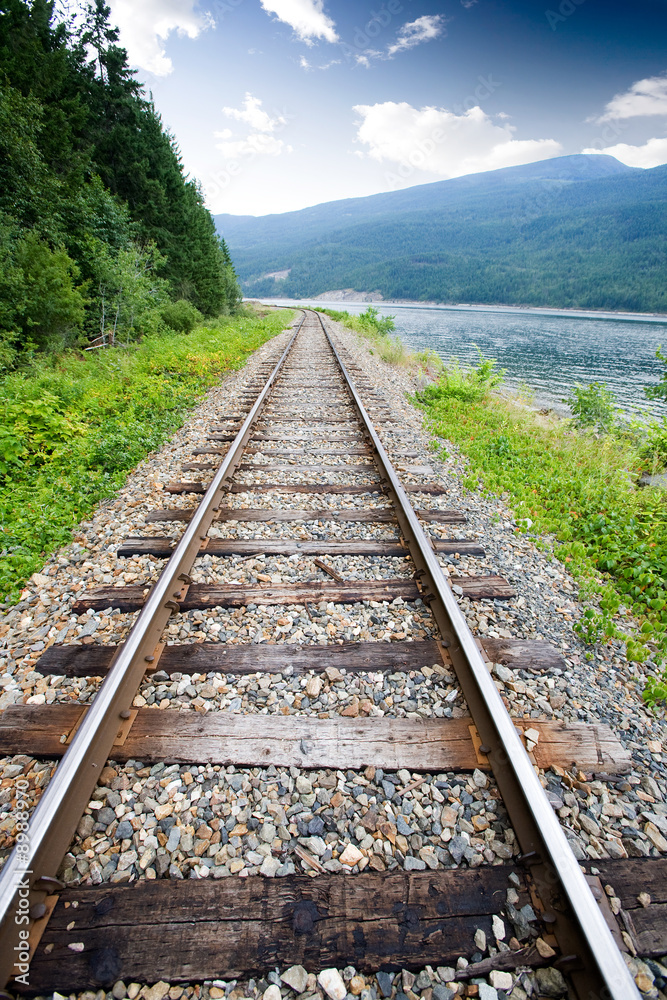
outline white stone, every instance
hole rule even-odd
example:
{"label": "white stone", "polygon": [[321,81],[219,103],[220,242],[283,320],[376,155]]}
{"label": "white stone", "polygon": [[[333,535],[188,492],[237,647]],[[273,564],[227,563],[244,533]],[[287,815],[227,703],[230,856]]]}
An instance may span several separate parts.
{"label": "white stone", "polygon": [[488,783],[488,779],[486,775],[478,769],[475,769],[473,773],[473,781],[476,786],[483,789],[487,787]]}
{"label": "white stone", "polygon": [[263,1000],[281,1000],[281,992],[279,987],[275,984],[271,984],[266,990],[263,994]]}
{"label": "white stone", "polygon": [[272,878],[275,877],[277,870],[280,868],[281,864],[280,860],[271,856],[267,856],[263,861],[259,870],[260,874],[266,877]]}
{"label": "white stone", "polygon": [[343,864],[350,866],[356,865],[364,856],[362,852],[352,844],[348,844],[344,851],[339,857],[339,861]]}
{"label": "white stone", "polygon": [[319,983],[328,996],[333,1000],[345,1000],[347,993],[347,988],[338,970],[334,968],[322,970],[317,977]]}
{"label": "white stone", "polygon": [[281,975],[281,979],[298,994],[305,992],[307,986],[308,974],[307,970],[302,965],[294,965]]}
{"label": "white stone", "polygon": [[511,990],[513,986],[513,978],[510,973],[498,970],[494,970],[489,975],[489,979],[492,986],[496,989]]}
{"label": "white stone", "polygon": [[485,952],[487,944],[485,932],[481,929],[477,929],[474,936],[474,943],[477,948],[480,952]]}
{"label": "white stone", "polygon": [[506,934],[506,930],[504,922],[501,918],[494,914],[492,917],[492,928],[494,937],[498,941],[504,941]]}

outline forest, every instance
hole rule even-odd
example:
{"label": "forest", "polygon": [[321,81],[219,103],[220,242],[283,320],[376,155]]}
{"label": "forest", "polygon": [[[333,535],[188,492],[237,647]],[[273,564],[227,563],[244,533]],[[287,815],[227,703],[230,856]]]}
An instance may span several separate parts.
{"label": "forest", "polygon": [[240,300],[240,290],[225,242],[218,236],[198,183],[185,174],[178,147],[128,63],[104,0],[88,0],[74,16],[60,13],[51,0],[4,0],[0,9],[0,370],[9,371],[36,356],[92,343],[129,343],[162,329],[188,330],[202,317],[214,317],[234,311]]}
{"label": "forest", "polygon": [[[329,203],[301,211],[262,218],[217,216],[218,227],[231,244],[246,295],[300,297],[341,289],[381,293],[385,299],[499,304],[667,312],[664,241],[667,224],[667,166],[643,170],[626,167],[610,156],[578,154],[358,199]],[[266,275],[289,269],[288,278],[277,280]]]}

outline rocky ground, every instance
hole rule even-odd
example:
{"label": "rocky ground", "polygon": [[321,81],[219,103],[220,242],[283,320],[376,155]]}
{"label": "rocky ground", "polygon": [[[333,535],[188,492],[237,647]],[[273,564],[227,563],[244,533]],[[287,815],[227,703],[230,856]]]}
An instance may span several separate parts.
{"label": "rocky ground", "polygon": [[[519,851],[493,781],[482,773],[428,775],[287,768],[151,767],[133,761],[106,768],[63,864],[63,879],[71,885],[163,878],[281,877],[293,873],[335,872],[344,877],[365,870],[418,870],[504,863]],[[457,598],[475,635],[547,639],[563,652],[567,669],[540,674],[493,665],[495,680],[512,716],[608,723],[632,752],[633,771],[616,782],[586,781],[580,772],[553,768],[541,778],[579,860],[667,855],[667,765],[664,717],[644,707],[642,667],[627,663],[618,644],[587,651],[571,629],[581,611],[574,582],[550,551],[549,541],[521,532],[503,501],[468,492],[460,483],[465,464],[452,446],[436,450],[406,395],[416,387],[412,375],[379,362],[352,333],[333,323],[337,338],[390,405],[396,422],[383,430],[383,439],[405,482],[440,481],[448,488],[446,497],[412,494],[415,506],[463,510],[469,520],[465,526],[428,526],[433,536],[483,539],[486,556],[442,557],[443,569],[453,575],[499,573],[513,584],[519,596],[509,601]],[[19,604],[4,615],[0,631],[0,705],[89,702],[101,679],[42,676],[37,662],[44,648],[55,643],[115,643],[123,640],[136,616],[107,610],[78,617],[71,614],[72,602],[93,585],[153,582],[164,563],[150,556],[119,560],[115,549],[129,535],[178,537],[182,524],[143,524],[145,513],[157,507],[191,507],[194,497],[164,494],[166,483],[185,478],[208,480],[209,472],[182,473],[181,468],[206,441],[209,427],[240,407],[237,396],[261,363],[280,354],[289,333],[261,347],[245,367],[212,391],[170,442],[138,467],[116,499],[100,506],[90,521],[81,524],[72,544],[54,554],[31,580]],[[350,675],[332,668],[321,675],[168,675],[159,671],[144,680],[134,705],[234,713],[458,718],[467,713],[454,675],[439,663],[411,673]],[[191,997],[345,999],[448,1000],[465,989],[456,976],[464,966],[530,937],[534,913],[514,907],[516,891],[508,887],[506,927],[492,942],[476,938],[477,953],[461,957],[458,967],[362,977],[355,969],[325,970],[317,977],[300,968],[268,971],[264,980],[179,986],[116,983],[115,1000]],[[168,627],[169,642],[302,643],[330,644],[352,639],[383,642],[435,634],[428,607],[399,600],[356,605],[260,606],[183,614]],[[197,561],[194,582],[296,582],[329,578],[308,556],[204,557]],[[392,524],[336,524],[322,519],[298,523],[220,522],[210,531],[215,538],[396,538]],[[32,806],[51,775],[52,765],[16,756],[0,763],[0,853],[6,856],[14,840],[14,782],[19,775],[28,777]],[[549,968],[533,973],[494,973],[473,984],[482,1000],[568,996],[560,974]],[[327,556],[325,562],[347,580],[411,576],[408,560],[386,557]],[[250,492],[230,495],[230,506],[271,508],[272,494],[252,494],[253,482],[313,482],[310,472],[248,470],[238,473]],[[379,496],[284,494],[279,505],[301,509],[385,507]],[[645,997],[667,997],[665,966],[634,960],[633,971]],[[330,481],[374,482],[363,456],[331,457],[332,465],[345,460],[347,468]],[[296,410],[290,430],[310,435],[300,446],[317,444],[317,436]],[[265,442],[251,461],[259,465],[285,442]],[[321,464],[321,457],[295,457],[297,465]]]}

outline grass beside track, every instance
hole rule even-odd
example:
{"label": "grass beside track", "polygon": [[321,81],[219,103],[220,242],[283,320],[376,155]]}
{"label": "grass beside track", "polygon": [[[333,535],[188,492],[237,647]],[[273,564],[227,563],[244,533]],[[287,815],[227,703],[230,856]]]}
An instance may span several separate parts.
{"label": "grass beside track", "polygon": [[667,616],[667,495],[659,489],[638,489],[631,471],[638,463],[636,447],[628,440],[611,435],[596,436],[576,430],[570,421],[544,416],[474,385],[475,378],[456,368],[417,396],[430,428],[442,446],[442,438],[455,444],[469,461],[465,485],[501,496],[512,507],[518,520],[533,531],[552,534],[557,540],[555,553],[581,585],[581,598],[590,603],[575,629],[589,645],[622,637],[629,661],[654,661],[656,674],[644,693],[650,702],[667,697],[667,676],[659,678],[665,656]]}
{"label": "grass beside track", "polygon": [[35,359],[29,367],[0,378],[0,600],[14,603],[27,579],[53,550],[69,541],[72,530],[99,501],[116,493],[126,480],[127,473],[182,425],[187,415],[222,375],[243,365],[250,354],[269,339],[282,331],[293,316],[293,310],[246,312],[201,325],[191,333],[150,338],[137,345],[81,354],[70,352],[57,357]]}

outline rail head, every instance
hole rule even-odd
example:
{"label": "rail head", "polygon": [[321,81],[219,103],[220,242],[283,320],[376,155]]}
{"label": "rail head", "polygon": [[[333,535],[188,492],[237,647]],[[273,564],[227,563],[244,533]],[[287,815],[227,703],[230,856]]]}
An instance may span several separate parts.
{"label": "rail head", "polygon": [[543,893],[557,902],[560,889],[578,926],[578,941],[571,942],[566,916],[554,908],[554,930],[560,931],[564,940],[579,947],[564,949],[564,955],[578,955],[581,971],[571,973],[579,994],[587,1000],[640,1000],[640,994],[545,793],[535,769],[498,691],[436,556],[336,346],[321,316],[317,313],[321,326],[339,365],[349,392],[374,450],[378,469],[395,501],[397,517],[417,570],[421,570],[425,594],[430,596],[431,610],[446,641],[462,691],[484,744],[488,744],[490,764],[528,863]]}

